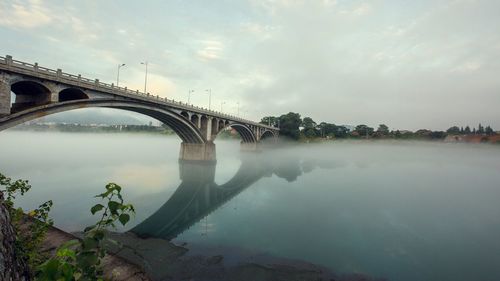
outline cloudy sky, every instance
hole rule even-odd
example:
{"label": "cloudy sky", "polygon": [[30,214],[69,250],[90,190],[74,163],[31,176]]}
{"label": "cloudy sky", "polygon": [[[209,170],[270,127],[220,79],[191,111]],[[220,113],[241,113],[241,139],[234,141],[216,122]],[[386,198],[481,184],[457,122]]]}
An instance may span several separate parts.
{"label": "cloudy sky", "polygon": [[108,82],[116,82],[117,64],[126,63],[120,74],[120,85],[143,90],[144,68],[140,61],[149,61],[148,88],[150,92],[177,100],[187,100],[188,90],[194,90],[191,100],[194,104],[208,106],[208,98],[204,89],[212,89],[212,107],[219,110],[222,102],[224,111],[235,114],[239,101],[243,117],[258,120],[265,115],[277,115],[291,111],[323,121],[339,124],[366,124],[374,126],[385,122],[390,128],[411,129],[427,128],[445,129],[454,124],[464,125],[490,124],[500,130],[500,1],[462,0],[420,1],[400,0],[347,1],[337,0],[269,0],[173,1],[77,1],[1,0],[0,5],[0,53],[13,55],[15,59],[31,62]]}

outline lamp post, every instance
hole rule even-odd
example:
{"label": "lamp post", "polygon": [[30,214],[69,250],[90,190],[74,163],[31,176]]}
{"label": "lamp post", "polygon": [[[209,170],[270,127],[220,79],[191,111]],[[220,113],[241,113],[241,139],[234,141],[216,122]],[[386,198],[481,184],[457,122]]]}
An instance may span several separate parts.
{"label": "lamp post", "polygon": [[211,110],[211,89],[207,89],[206,91],[209,95],[209,108],[207,109]]}
{"label": "lamp post", "polygon": [[146,95],[147,91],[147,84],[148,68],[148,63],[146,60],[145,62],[141,62],[142,65],[145,65],[145,77],[144,92]]}
{"label": "lamp post", "polygon": [[118,66],[117,73],[117,81],[116,85],[118,88],[119,84],[119,80],[120,68],[126,65],[124,62],[123,64],[119,64]]}
{"label": "lamp post", "polygon": [[221,113],[223,110],[223,104],[227,104],[226,103],[225,101],[221,101],[221,105],[220,109]]}
{"label": "lamp post", "polygon": [[189,90],[188,91],[188,104],[190,104],[190,98],[192,92],[193,94],[194,90],[191,89]]}
{"label": "lamp post", "polygon": [[237,102],[237,116],[240,117],[240,104],[241,103]]}

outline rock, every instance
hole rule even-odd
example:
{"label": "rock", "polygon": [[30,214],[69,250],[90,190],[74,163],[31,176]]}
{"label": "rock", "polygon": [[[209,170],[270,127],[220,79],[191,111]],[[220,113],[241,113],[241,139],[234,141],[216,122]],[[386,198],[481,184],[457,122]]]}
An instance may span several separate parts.
{"label": "rock", "polygon": [[10,280],[14,281],[23,280],[31,280],[29,270],[25,262],[19,258],[16,254],[14,246],[15,242],[15,231],[11,223],[10,216],[8,211],[4,203],[4,198],[2,193],[0,191],[0,280]]}

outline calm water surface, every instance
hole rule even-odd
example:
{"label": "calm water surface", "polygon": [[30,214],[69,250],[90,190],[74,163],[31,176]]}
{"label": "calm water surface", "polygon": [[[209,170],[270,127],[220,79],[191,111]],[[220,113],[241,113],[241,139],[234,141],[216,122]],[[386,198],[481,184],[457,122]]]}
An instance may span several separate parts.
{"label": "calm water surface", "polygon": [[29,179],[34,188],[18,204],[31,209],[49,198],[55,202],[52,214],[57,226],[69,231],[78,231],[95,220],[87,211],[95,201],[93,195],[100,193],[106,183],[113,181],[123,186],[126,198],[135,205],[138,213],[127,229],[143,236],[171,239],[176,243],[188,242],[194,249],[209,249],[226,254],[237,248],[241,252],[302,260],[325,266],[338,273],[362,273],[391,280],[500,280],[500,146],[397,142],[391,143],[337,143],[286,148],[259,154],[240,154],[238,142],[217,141],[217,166],[178,163],[179,139],[171,137],[149,135],[41,133],[6,131],[0,133],[0,171],[14,178]]}

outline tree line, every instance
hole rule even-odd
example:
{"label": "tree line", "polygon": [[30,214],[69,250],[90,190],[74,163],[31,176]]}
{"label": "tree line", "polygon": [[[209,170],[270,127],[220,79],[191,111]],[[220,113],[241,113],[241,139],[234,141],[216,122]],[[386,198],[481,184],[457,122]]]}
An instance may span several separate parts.
{"label": "tree line", "polygon": [[480,122],[477,129],[472,127],[472,131],[469,126],[463,127],[453,126],[448,129],[447,132],[450,135],[495,135],[496,133],[489,125],[485,127],[483,127]]}
{"label": "tree line", "polygon": [[308,117],[301,118],[299,113],[290,112],[279,116],[267,116],[261,119],[260,123],[280,128],[280,135],[296,140],[329,139],[362,138],[378,138],[382,139],[386,138],[403,139],[444,139],[448,134],[453,135],[464,134],[478,134],[493,135],[497,133],[489,126],[483,127],[480,123],[477,131],[474,127],[471,131],[469,126],[460,128],[456,126],[451,127],[446,131],[435,131],[424,129],[418,130],[414,132],[407,130],[390,130],[388,126],[384,124],[380,124],[377,129],[368,126],[364,124],[358,125],[352,130],[346,126],[338,125],[332,123],[324,122],[317,123],[312,118]]}

